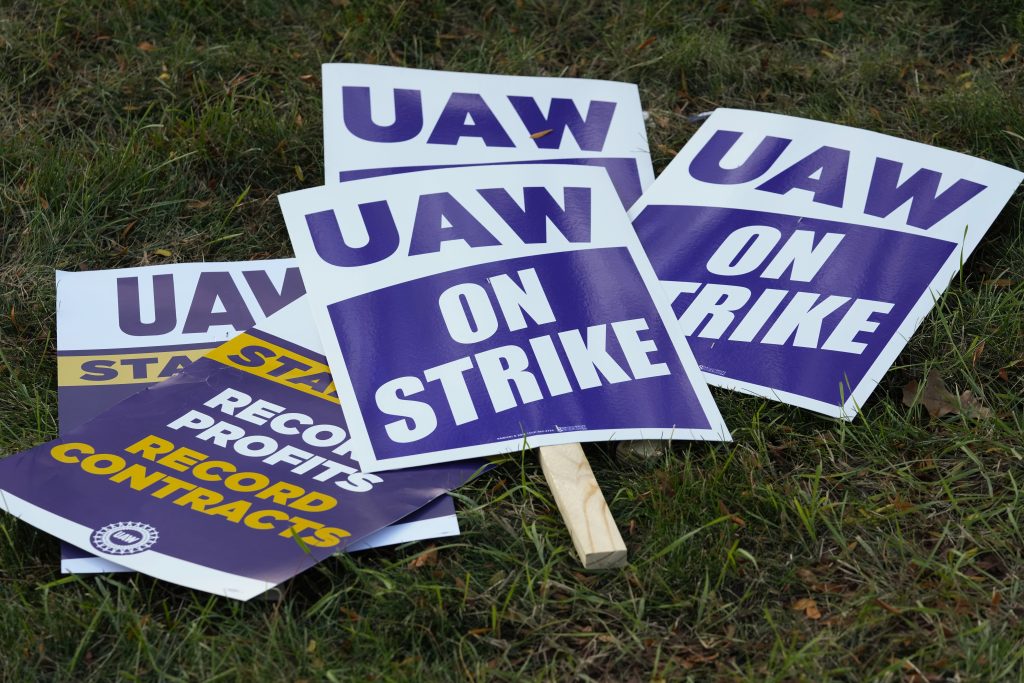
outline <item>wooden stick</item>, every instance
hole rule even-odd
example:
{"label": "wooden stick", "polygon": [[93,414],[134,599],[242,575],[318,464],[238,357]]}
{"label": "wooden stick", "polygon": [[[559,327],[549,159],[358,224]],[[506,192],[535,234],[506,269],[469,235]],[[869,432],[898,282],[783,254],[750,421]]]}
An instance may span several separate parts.
{"label": "wooden stick", "polygon": [[589,569],[600,569],[621,567],[626,564],[627,550],[580,443],[540,447],[540,461],[543,471],[584,568]]}

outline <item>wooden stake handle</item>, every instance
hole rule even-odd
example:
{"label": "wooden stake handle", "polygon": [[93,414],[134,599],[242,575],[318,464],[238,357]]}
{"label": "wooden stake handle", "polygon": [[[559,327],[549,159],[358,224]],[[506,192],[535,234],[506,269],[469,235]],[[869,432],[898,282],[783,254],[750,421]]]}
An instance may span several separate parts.
{"label": "wooden stake handle", "polygon": [[589,569],[600,569],[620,567],[626,565],[627,551],[623,540],[580,444],[574,444],[540,447],[540,461],[543,471],[584,568]]}

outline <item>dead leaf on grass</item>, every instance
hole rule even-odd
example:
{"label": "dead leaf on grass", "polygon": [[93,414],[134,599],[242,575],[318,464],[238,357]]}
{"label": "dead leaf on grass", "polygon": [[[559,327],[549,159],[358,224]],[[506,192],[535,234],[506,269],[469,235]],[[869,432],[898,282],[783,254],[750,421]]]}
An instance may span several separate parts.
{"label": "dead leaf on grass", "polygon": [[438,552],[436,546],[431,544],[427,549],[418,555],[409,563],[408,567],[411,569],[418,569],[427,566],[434,566],[438,564]]}
{"label": "dead leaf on grass", "polygon": [[816,603],[816,601],[810,598],[802,598],[795,601],[792,606],[792,610],[802,611],[805,617],[812,620],[819,620],[822,615]]}
{"label": "dead leaf on grass", "polygon": [[685,670],[690,670],[700,665],[712,663],[718,659],[720,653],[714,652],[705,652],[701,653],[696,653],[684,656],[675,657],[675,659]]}
{"label": "dead leaf on grass", "polygon": [[985,407],[978,398],[974,397],[970,390],[966,390],[958,397],[948,389],[938,372],[934,369],[929,372],[924,384],[923,390],[919,391],[919,384],[917,380],[912,380],[903,387],[903,403],[908,407],[915,407],[920,392],[919,400],[925,407],[931,417],[938,418],[950,414],[959,413],[970,419],[988,419],[991,415],[991,410]]}
{"label": "dead leaf on grass", "polygon": [[168,257],[172,256],[172,253],[169,249],[155,249],[152,253],[159,256]]}
{"label": "dead leaf on grass", "polygon": [[970,419],[976,419],[981,420],[991,418],[991,409],[984,406],[978,398],[974,397],[971,390],[965,390],[959,397],[961,414]]}
{"label": "dead leaf on grass", "polygon": [[141,51],[146,52],[151,52],[157,48],[152,42],[148,41],[142,41],[137,44],[137,48]]}
{"label": "dead leaf on grass", "polygon": [[1010,279],[1002,278],[997,279],[991,279],[982,281],[982,285],[986,285],[995,288],[1008,288],[1014,286],[1014,281]]}
{"label": "dead leaf on grass", "polygon": [[986,340],[982,339],[975,348],[972,354],[972,367],[976,366],[979,359],[983,353],[985,349],[985,341]]}
{"label": "dead leaf on grass", "polygon": [[642,50],[648,47],[652,44],[657,40],[656,36],[651,36],[646,39],[638,45],[637,50]]}
{"label": "dead leaf on grass", "polygon": [[191,200],[185,204],[188,209],[202,209],[207,207],[211,205],[212,201],[213,200],[207,199],[203,200]]}

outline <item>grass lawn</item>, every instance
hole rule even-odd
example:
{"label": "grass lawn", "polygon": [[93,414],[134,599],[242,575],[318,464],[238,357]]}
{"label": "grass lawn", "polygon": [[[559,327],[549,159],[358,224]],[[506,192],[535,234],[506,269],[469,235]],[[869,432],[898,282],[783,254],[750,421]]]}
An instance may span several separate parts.
{"label": "grass lawn", "polygon": [[[458,493],[463,536],[332,559],[284,585],[281,599],[235,603],[138,576],[60,577],[57,541],[6,515],[0,516],[0,680],[389,680],[442,679],[973,681],[1024,680],[1024,196],[1019,192],[853,424],[725,391],[714,394],[736,439],[732,444],[679,443],[655,458],[618,457],[611,446],[588,451],[632,556],[627,569],[605,574],[582,574],[534,456],[516,457]],[[5,0],[0,18],[0,453],[11,454],[56,436],[53,269],[98,269],[179,261],[252,259],[291,255],[275,195],[320,183],[323,171],[319,64],[352,61],[513,74],[592,77],[636,81],[650,118],[650,144],[659,171],[696,128],[686,117],[721,106],[757,109],[854,125],[954,149],[1019,168],[1024,166],[1024,10],[1019,0],[610,2],[323,2],[136,0],[96,2]],[[901,405],[903,385],[935,368],[950,386],[984,396],[991,418],[934,418]]]}

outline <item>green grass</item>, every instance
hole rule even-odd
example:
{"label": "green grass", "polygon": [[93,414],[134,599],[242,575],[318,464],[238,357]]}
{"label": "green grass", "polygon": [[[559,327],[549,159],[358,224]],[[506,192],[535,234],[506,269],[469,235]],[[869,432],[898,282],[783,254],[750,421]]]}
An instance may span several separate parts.
{"label": "green grass", "polygon": [[[426,543],[332,559],[282,586],[282,598],[239,604],[138,576],[60,577],[56,541],[7,516],[0,517],[0,680],[382,680],[447,679],[984,681],[1024,679],[1024,235],[1019,192],[853,424],[845,424],[760,399],[715,392],[736,441],[728,445],[678,443],[654,459],[617,456],[611,449],[591,448],[591,460],[632,554],[628,569],[600,575],[582,574],[534,457],[515,458],[458,493],[463,536],[438,543],[437,564],[409,568]],[[318,183],[322,175],[319,64],[339,60],[518,74],[568,75],[636,81],[651,118],[651,148],[659,171],[696,128],[686,117],[719,106],[752,108],[846,123],[960,150],[1011,166],[1024,167],[1024,47],[1024,8],[1015,0],[880,2],[722,1],[705,3],[395,2],[7,1],[0,12],[0,453],[12,453],[56,436],[53,268],[111,268],[164,262],[278,257],[290,254],[275,195]],[[995,415],[987,421],[935,420],[901,405],[901,386],[933,368],[954,386],[982,394]],[[814,599],[820,619],[792,607],[803,598]]]}

